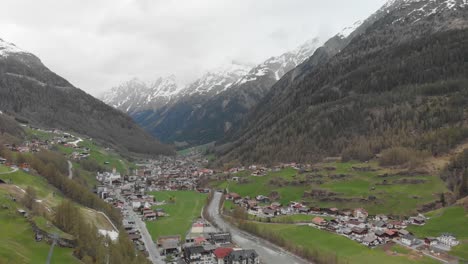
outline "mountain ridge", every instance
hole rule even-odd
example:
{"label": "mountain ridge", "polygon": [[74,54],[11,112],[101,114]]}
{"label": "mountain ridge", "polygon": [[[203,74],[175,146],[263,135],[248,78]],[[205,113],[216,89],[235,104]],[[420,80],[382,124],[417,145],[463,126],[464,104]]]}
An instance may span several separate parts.
{"label": "mountain ridge", "polygon": [[[314,56],[278,81],[269,93],[250,114],[239,132],[230,135],[217,146],[223,162],[232,160],[253,162],[297,161],[307,159],[315,159],[326,156],[339,156],[345,150],[358,152],[355,148],[360,146],[371,155],[388,146],[403,144],[428,148],[436,153],[445,143],[437,147],[421,138],[434,136],[440,137],[452,129],[456,131],[455,142],[465,133],[462,127],[464,116],[456,112],[453,105],[447,105],[442,97],[436,97],[442,111],[454,112],[452,118],[431,113],[446,130],[426,125],[429,121],[408,120],[407,128],[394,121],[420,114],[421,109],[403,108],[408,104],[426,109],[428,103],[417,98],[427,98],[420,91],[431,88],[421,85],[447,86],[458,87],[463,84],[460,73],[467,70],[459,60],[466,55],[461,48],[468,23],[465,1],[426,1],[396,1],[392,4],[387,4],[372,15],[354,33],[355,37],[342,47],[320,66],[312,66],[312,62],[324,50],[319,48]],[[416,11],[423,7],[437,8],[438,13],[421,17]],[[409,112],[407,117],[391,110],[392,99],[396,106]],[[387,122],[401,130],[397,133],[384,126]],[[386,112],[388,120],[383,122],[379,112]],[[414,87],[407,91],[402,90],[405,85]],[[448,8],[447,2],[456,3]],[[400,97],[404,92],[409,93],[406,97]],[[381,102],[376,106],[372,101]],[[453,41],[444,40],[443,36]],[[457,102],[458,107],[463,102]],[[442,140],[437,138],[433,142]]]}
{"label": "mountain ridge", "polygon": [[25,122],[40,126],[70,130],[106,143],[123,151],[148,154],[169,154],[173,153],[171,148],[161,144],[133,122],[130,117],[114,109],[74,86],[66,80],[50,70],[43,64],[40,59],[31,53],[22,50],[13,45],[2,40],[0,47],[9,47],[1,49],[0,64],[0,111]]}

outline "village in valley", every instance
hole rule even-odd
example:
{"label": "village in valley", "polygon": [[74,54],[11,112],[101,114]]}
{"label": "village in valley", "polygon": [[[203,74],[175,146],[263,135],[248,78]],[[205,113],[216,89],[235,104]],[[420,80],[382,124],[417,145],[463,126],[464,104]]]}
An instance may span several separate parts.
{"label": "village in valley", "polygon": [[[261,257],[254,249],[243,248],[235,243],[230,232],[218,227],[205,217],[203,211],[208,197],[214,192],[222,192],[225,203],[231,203],[232,207],[223,207],[224,212],[229,218],[229,212],[239,207],[248,215],[247,220],[264,223],[274,223],[276,219],[292,216],[303,216],[294,225],[318,229],[344,237],[369,248],[373,248],[390,244],[396,244],[445,263],[457,261],[449,252],[460,243],[456,233],[442,232],[437,236],[418,237],[409,230],[409,226],[424,226],[430,218],[421,213],[405,217],[396,217],[390,214],[381,213],[372,215],[364,208],[340,209],[336,207],[321,207],[308,205],[301,200],[282,202],[278,194],[258,193],[252,196],[243,196],[230,190],[230,186],[245,184],[248,177],[267,178],[270,173],[280,173],[287,168],[297,175],[315,170],[311,165],[295,163],[282,164],[269,168],[265,166],[233,167],[218,171],[207,168],[208,160],[201,152],[194,151],[188,154],[171,157],[162,156],[155,159],[141,159],[123,174],[115,168],[96,172],[94,191],[99,197],[120,210],[123,217],[122,225],[129,238],[137,249],[147,255],[153,263],[194,263],[198,264],[221,263],[247,263],[251,264],[261,263]],[[44,139],[34,139],[19,145],[6,145],[10,150],[18,152],[35,152],[60,146],[64,154],[70,161],[77,162],[91,158],[92,151],[88,145],[82,145],[83,139],[58,130],[46,131],[30,128],[41,133],[47,133],[54,136]],[[175,217],[168,208],[174,208],[185,202],[191,207],[194,200],[185,201],[177,196],[181,193],[199,194],[200,209],[189,216],[174,234],[161,234],[161,230],[172,225],[171,220]],[[12,164],[0,156],[0,164],[16,169],[29,170],[28,163]],[[106,235],[115,240],[119,235],[117,230],[108,231],[100,230],[101,234]],[[104,165],[113,166],[107,160],[103,160]],[[324,169],[333,172],[333,168],[327,167]]]}

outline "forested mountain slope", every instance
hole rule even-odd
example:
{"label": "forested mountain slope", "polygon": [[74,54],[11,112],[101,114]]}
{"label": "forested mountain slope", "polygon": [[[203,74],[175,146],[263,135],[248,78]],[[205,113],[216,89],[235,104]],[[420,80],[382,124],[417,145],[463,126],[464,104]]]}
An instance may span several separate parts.
{"label": "forested mountain slope", "polygon": [[[449,149],[468,136],[466,107],[468,103],[468,49],[468,4],[462,0],[453,1],[435,0],[392,0],[373,15],[354,33],[355,37],[338,53],[325,53],[329,58],[322,58],[323,49],[319,49],[312,58],[282,78],[249,116],[239,132],[231,134],[218,149],[225,162],[231,161],[252,162],[299,161],[346,154],[354,158],[370,157],[383,149],[393,146],[401,146],[430,151],[436,155]],[[311,62],[321,57],[322,63],[317,66]]]}
{"label": "forested mountain slope", "polygon": [[132,152],[157,154],[164,153],[169,154],[173,151],[168,147],[161,144],[134,123],[131,118],[94,98],[81,90],[74,87],[66,80],[46,68],[38,58],[32,54],[18,48],[14,45],[0,39],[0,111],[16,117],[18,119],[36,125],[73,131],[107,143],[123,150]]}

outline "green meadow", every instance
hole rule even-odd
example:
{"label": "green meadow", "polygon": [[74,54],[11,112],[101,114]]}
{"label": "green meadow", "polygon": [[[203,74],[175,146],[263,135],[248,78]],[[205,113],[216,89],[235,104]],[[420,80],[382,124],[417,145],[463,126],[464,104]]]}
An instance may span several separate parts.
{"label": "green meadow", "polygon": [[352,264],[370,263],[389,264],[398,264],[425,263],[423,264],[440,263],[426,257],[421,257],[417,259],[410,258],[407,256],[393,256],[389,255],[380,248],[370,249],[345,237],[307,226],[302,226],[283,224],[268,224],[256,223],[260,229],[260,232],[273,232],[289,243],[318,251],[322,253],[336,254],[339,261]]}
{"label": "green meadow", "polygon": [[[31,226],[24,217],[21,216],[16,212],[17,208],[17,204],[6,198],[6,192],[0,189],[0,204],[8,206],[8,209],[0,209],[0,244],[2,245],[0,248],[0,263],[45,263],[51,246],[44,242],[36,242],[34,238],[34,233]],[[55,247],[51,263],[82,263],[72,255],[73,249]]]}
{"label": "green meadow", "polygon": [[[317,171],[301,173],[292,168],[286,168],[276,172],[270,172],[265,176],[251,176],[251,171],[245,171],[232,175],[240,178],[239,182],[230,180],[215,181],[211,182],[211,186],[217,189],[226,189],[230,192],[234,192],[244,196],[254,197],[258,195],[269,196],[273,191],[278,193],[280,197],[278,201],[284,204],[294,201],[302,201],[307,203],[311,206],[324,207],[350,208],[363,207],[367,209],[371,215],[380,213],[398,215],[414,215],[419,206],[438,200],[441,193],[447,191],[445,184],[438,176],[426,175],[397,175],[398,171],[379,167],[376,162],[365,163],[351,162],[335,162],[316,165]],[[332,199],[305,197],[304,193],[313,190],[323,190],[332,193]],[[353,167],[370,167],[371,171],[361,171],[353,169]],[[390,175],[386,177],[378,177],[386,173]],[[335,170],[327,170],[326,167],[333,167]]]}
{"label": "green meadow", "polygon": [[201,216],[201,211],[206,202],[207,195],[192,191],[162,191],[158,192],[149,193],[154,195],[157,201],[166,201],[167,204],[160,206],[156,206],[152,209],[163,208],[169,216],[159,218],[155,221],[150,221],[146,222],[147,227],[153,239],[156,240],[160,236],[173,235],[180,235],[182,239],[183,239],[191,227],[193,221]]}
{"label": "green meadow", "polygon": [[431,212],[426,215],[430,218],[424,226],[411,226],[407,229],[419,237],[427,237],[429,236],[436,237],[446,232],[451,233],[457,237],[462,243],[452,249],[451,254],[452,254],[468,261],[468,212],[463,208],[459,206],[454,206],[452,207],[444,208]]}

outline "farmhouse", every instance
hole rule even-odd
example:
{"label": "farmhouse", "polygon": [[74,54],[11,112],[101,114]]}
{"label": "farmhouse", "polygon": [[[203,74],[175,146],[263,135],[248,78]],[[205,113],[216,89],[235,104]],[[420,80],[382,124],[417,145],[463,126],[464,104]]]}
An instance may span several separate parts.
{"label": "farmhouse", "polygon": [[230,200],[234,201],[238,200],[242,198],[239,194],[235,193],[230,193],[225,196],[226,200]]}
{"label": "farmhouse", "polygon": [[409,235],[404,235],[406,236],[401,237],[401,241],[404,245],[409,246],[417,245],[418,243],[418,242],[417,238],[413,236],[408,234]]}
{"label": "farmhouse", "polygon": [[426,220],[426,218],[422,215],[417,215],[419,216],[410,218],[411,223],[415,225],[424,225]]}
{"label": "farmhouse", "polygon": [[368,217],[368,213],[365,209],[361,208],[356,208],[353,212],[353,216],[360,219],[366,219]]}
{"label": "farmhouse", "polygon": [[162,248],[162,255],[173,254],[177,254],[181,252],[180,240],[180,236],[163,236],[158,238],[157,243],[158,247]]}
{"label": "farmhouse", "polygon": [[316,225],[321,226],[325,226],[327,223],[327,221],[320,217],[314,217],[312,220],[312,222]]}

